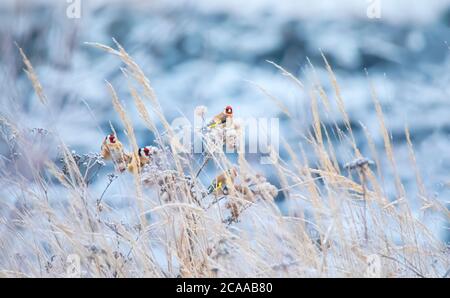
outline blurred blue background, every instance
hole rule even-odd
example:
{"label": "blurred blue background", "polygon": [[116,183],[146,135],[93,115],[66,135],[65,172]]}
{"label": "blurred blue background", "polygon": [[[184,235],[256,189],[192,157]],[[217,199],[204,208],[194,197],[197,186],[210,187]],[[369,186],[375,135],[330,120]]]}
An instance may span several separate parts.
{"label": "blurred blue background", "polygon": [[[93,1],[81,0],[81,18],[68,18],[66,12],[69,4],[65,1],[4,1],[0,2],[0,87],[1,113],[31,128],[56,126],[68,145],[80,152],[98,151],[102,137],[109,129],[109,120],[115,127],[122,128],[120,121],[113,109],[105,84],[105,78],[118,89],[120,97],[131,113],[141,145],[152,143],[152,136],[137,117],[117,58],[85,45],[86,40],[112,45],[112,37],[116,38],[135,59],[149,77],[169,121],[184,114],[190,119],[196,105],[207,105],[210,117],[230,103],[239,117],[280,117],[284,136],[292,145],[301,142],[301,135],[310,128],[309,95],[293,84],[266,60],[271,60],[287,69],[309,86],[313,83],[307,57],[316,68],[317,76],[330,96],[334,99],[334,92],[329,82],[320,51],[327,57],[336,74],[358,143],[365,155],[372,158],[359,122],[365,125],[382,152],[383,144],[364,69],[368,71],[383,107],[387,125],[391,132],[401,178],[408,192],[416,195],[415,175],[408,156],[404,126],[408,124],[416,151],[418,165],[430,194],[447,204],[450,193],[450,50],[448,42],[450,35],[450,1],[396,1],[380,0],[380,18],[368,18],[367,9],[375,1],[234,1]],[[39,103],[30,84],[23,71],[23,65],[14,42],[23,48],[36,69],[56,116],[56,120],[49,117]],[[289,121],[273,103],[250,82],[258,83],[287,106],[297,120]],[[347,145],[335,143],[341,164],[353,158]],[[382,158],[385,174],[384,187],[394,196],[394,182],[390,181],[388,161]],[[331,125],[333,119],[325,117],[324,122]],[[7,152],[2,142],[1,153]]]}

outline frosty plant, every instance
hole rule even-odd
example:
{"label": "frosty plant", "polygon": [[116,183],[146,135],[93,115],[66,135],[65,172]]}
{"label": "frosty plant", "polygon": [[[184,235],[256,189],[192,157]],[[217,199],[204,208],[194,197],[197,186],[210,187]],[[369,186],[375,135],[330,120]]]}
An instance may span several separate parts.
{"label": "frosty plant", "polygon": [[363,209],[364,231],[364,238],[367,243],[368,240],[367,217],[367,197],[366,199],[367,193],[367,185],[366,187],[367,179],[366,172],[369,166],[375,164],[372,160],[362,157],[349,162],[343,166],[350,171],[357,171],[361,178],[363,201]]}
{"label": "frosty plant", "polygon": [[366,12],[367,17],[371,19],[377,19],[381,18],[381,0],[367,0],[365,1],[369,4],[368,5]]}
{"label": "frosty plant", "polygon": [[[168,121],[153,87],[143,70],[115,40],[115,48],[95,43],[88,44],[121,60],[122,81],[114,81],[130,91],[120,99],[113,84],[106,82],[105,100],[110,100],[117,115],[111,130],[94,140],[100,153],[78,154],[68,147],[57,125],[43,128],[50,133],[41,136],[47,144],[55,144],[62,159],[50,151],[38,155],[30,153],[36,146],[26,121],[13,121],[14,116],[1,115],[0,135],[10,151],[0,159],[0,178],[4,199],[0,200],[0,277],[38,276],[43,277],[77,276],[92,277],[353,277],[368,276],[397,277],[442,277],[448,275],[450,264],[448,246],[432,231],[432,225],[450,217],[449,209],[425,191],[421,191],[421,201],[427,209],[427,222],[411,211],[409,199],[415,196],[405,192],[396,167],[393,146],[374,87],[370,88],[385,151],[378,152],[374,146],[372,156],[377,166],[384,164],[392,169],[392,177],[383,181],[370,167],[371,162],[365,158],[355,139],[337,78],[325,56],[323,61],[331,83],[332,96],[316,76],[310,86],[274,63],[270,62],[283,76],[309,98],[311,121],[299,147],[299,139],[289,143],[278,135],[278,121],[251,119],[238,121],[239,107],[236,102],[232,108],[214,107],[216,116],[210,116],[204,106],[197,107],[193,132],[187,120]],[[37,74],[24,52],[20,51],[29,78],[41,105],[52,118],[52,98],[46,96]],[[268,152],[270,177],[260,173],[248,159],[246,149],[259,154]],[[270,95],[268,90],[258,87],[291,121],[295,129],[297,123],[283,102]],[[137,120],[155,137],[146,145],[134,134]],[[329,138],[335,136],[350,160],[355,159],[344,167]],[[261,134],[273,130],[265,152],[260,146]],[[395,182],[396,194],[388,196],[383,184]],[[135,105],[140,119],[130,118],[128,107]],[[278,137],[287,154],[285,159],[278,154]],[[256,135],[258,140],[244,142],[244,133]],[[414,151],[410,143],[411,167],[416,168]],[[345,168],[360,175],[359,181],[345,173]],[[354,201],[364,201],[364,216],[360,216],[361,209]],[[327,126],[321,119],[323,114],[332,122]],[[207,165],[214,172],[211,176],[204,170]],[[373,144],[371,136],[366,134],[367,144]],[[104,172],[103,162],[110,170]],[[416,181],[421,181],[419,170]]]}
{"label": "frosty plant", "polygon": [[66,273],[67,275],[66,277],[74,278],[78,278],[81,277],[81,271],[80,256],[76,254],[71,254],[67,256],[67,261],[66,259],[67,265]]}

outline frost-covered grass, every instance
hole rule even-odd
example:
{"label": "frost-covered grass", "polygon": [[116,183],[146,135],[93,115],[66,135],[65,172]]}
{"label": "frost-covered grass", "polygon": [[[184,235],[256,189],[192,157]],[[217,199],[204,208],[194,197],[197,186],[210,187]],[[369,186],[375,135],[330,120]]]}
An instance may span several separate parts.
{"label": "frost-covered grass", "polygon": [[[289,156],[289,163],[274,154],[272,167],[281,186],[276,187],[255,169],[238,147],[242,127],[237,124],[198,132],[204,139],[205,150],[200,165],[197,157],[189,153],[180,153],[181,146],[161,107],[150,82],[142,70],[117,42],[116,49],[98,44],[89,44],[122,60],[123,84],[129,87],[130,95],[142,121],[155,137],[158,152],[150,162],[142,167],[135,162],[133,171],[109,174],[104,190],[100,193],[93,191],[91,183],[107,162],[99,155],[101,140],[91,140],[99,143],[99,152],[80,155],[69,150],[56,126],[31,131],[26,124],[2,117],[2,135],[9,148],[8,156],[1,160],[1,182],[3,193],[0,203],[0,277],[71,276],[74,255],[80,258],[82,277],[349,277],[372,276],[395,277],[442,277],[449,273],[450,261],[448,248],[411,207],[414,198],[406,193],[398,173],[392,145],[375,88],[369,85],[385,147],[385,152],[377,152],[370,135],[366,134],[367,142],[372,150],[373,162],[362,155],[356,143],[337,79],[324,56],[324,60],[334,91],[332,97],[318,83],[308,88],[297,78],[275,64],[278,69],[301,90],[309,95],[313,124],[306,138],[308,147],[281,140]],[[435,220],[449,217],[449,211],[427,193],[415,161],[414,150],[407,127],[411,171],[415,171],[421,210],[434,213]],[[135,158],[140,144],[135,136],[133,124],[113,85],[105,83],[127,137],[122,143],[129,144],[129,154]],[[217,189],[211,192],[199,177],[205,164],[214,164],[227,190]],[[44,108],[52,104],[26,56],[21,52],[29,78]],[[338,161],[330,139],[332,134],[352,150],[354,161]],[[332,112],[330,100],[335,100],[344,126],[325,127],[320,116]],[[221,142],[227,136],[232,136],[231,146],[237,151],[237,162],[232,162],[224,152]],[[393,180],[396,187],[396,197],[393,201],[385,193],[381,179]],[[379,171],[381,156],[387,157],[393,176],[380,178]],[[290,117],[288,110],[262,86],[258,86],[286,115]],[[37,150],[42,143],[54,144],[61,159],[56,158],[53,151]],[[282,192],[285,200],[277,204],[275,197]],[[122,181],[119,192],[113,185]],[[206,113],[204,109],[198,107],[197,112]]]}

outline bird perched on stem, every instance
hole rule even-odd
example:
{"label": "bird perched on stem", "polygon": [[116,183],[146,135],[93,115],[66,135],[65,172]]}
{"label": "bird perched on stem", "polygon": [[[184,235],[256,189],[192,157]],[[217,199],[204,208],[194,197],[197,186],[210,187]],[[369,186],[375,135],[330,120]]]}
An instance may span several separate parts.
{"label": "bird perched on stem", "polygon": [[208,195],[212,193],[214,193],[216,196],[221,195],[228,195],[230,188],[234,185],[234,181],[238,174],[237,169],[233,167],[234,168],[228,169],[230,170],[225,171],[216,177],[208,188]]}
{"label": "bird perched on stem", "polygon": [[137,153],[138,161],[135,161],[135,155],[132,156],[131,160],[128,165],[128,169],[130,172],[134,172],[136,168],[136,166],[140,169],[142,168],[151,161],[152,156],[156,151],[154,147],[150,146],[144,146],[146,147],[139,148]]}
{"label": "bird perched on stem", "polygon": [[229,120],[232,120],[233,116],[233,110],[231,106],[226,106],[222,112],[213,117],[213,119],[208,123],[207,127],[209,128],[213,128],[219,126],[217,125],[222,125],[226,123],[228,119]]}
{"label": "bird perched on stem", "polygon": [[112,160],[120,172],[123,172],[126,168],[126,166],[129,161],[130,157],[124,151],[122,143],[118,140],[115,134],[111,134],[106,136],[102,144],[101,149],[101,154],[104,160]]}

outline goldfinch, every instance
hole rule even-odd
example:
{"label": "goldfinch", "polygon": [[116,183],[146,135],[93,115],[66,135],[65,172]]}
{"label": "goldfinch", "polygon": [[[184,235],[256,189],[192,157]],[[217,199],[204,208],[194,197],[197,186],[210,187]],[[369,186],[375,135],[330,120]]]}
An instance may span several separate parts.
{"label": "goldfinch", "polygon": [[208,195],[212,193],[214,193],[216,196],[221,195],[228,195],[230,189],[234,183],[234,181],[238,174],[236,168],[232,168],[222,173],[216,177],[208,188]]}
{"label": "goldfinch", "polygon": [[222,125],[226,123],[227,119],[229,119],[231,120],[233,116],[233,110],[231,106],[226,106],[224,110],[220,113],[213,117],[213,119],[208,123],[207,127],[209,128],[213,128],[219,125]]}
{"label": "goldfinch", "polygon": [[132,158],[129,164],[128,165],[128,169],[130,172],[134,172],[135,168],[136,165],[139,164],[139,168],[142,168],[151,161],[152,156],[155,152],[155,148],[151,146],[147,146],[138,149],[137,155],[139,159],[138,163],[134,161],[134,155]]}
{"label": "goldfinch", "polygon": [[112,160],[115,165],[116,165],[120,172],[124,171],[129,160],[129,157],[124,151],[122,143],[120,142],[114,134],[109,134],[111,135],[106,136],[102,144],[101,149],[101,154],[104,160]]}

